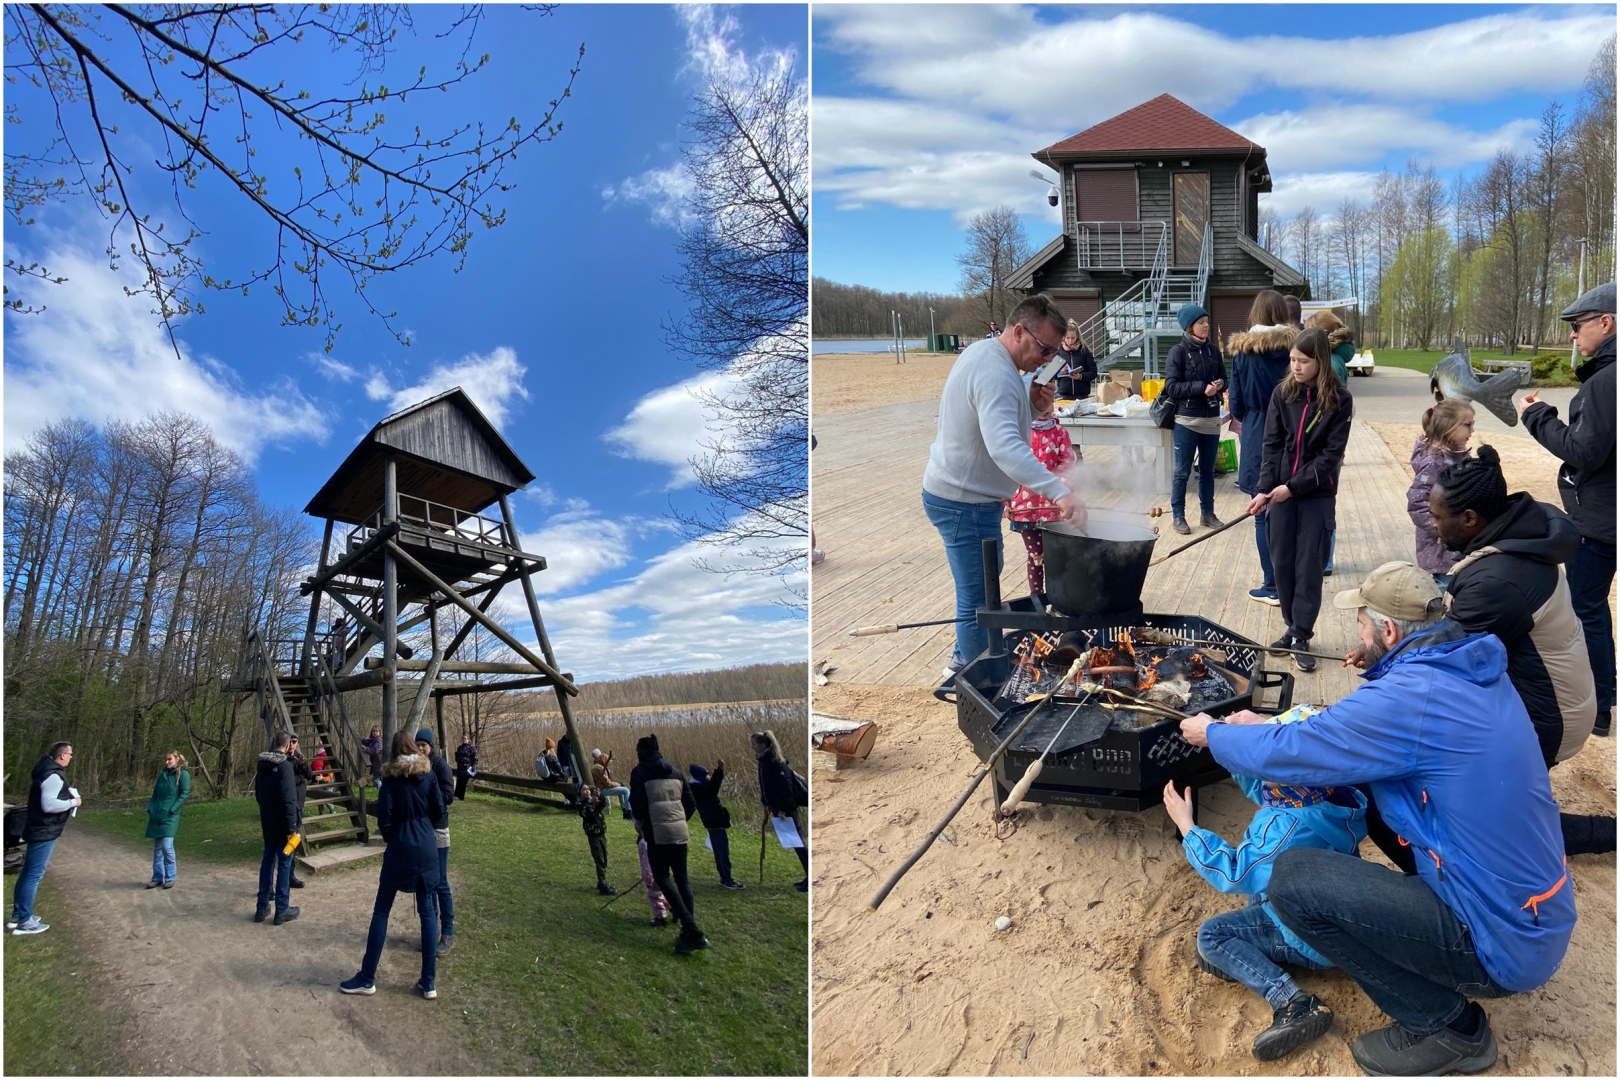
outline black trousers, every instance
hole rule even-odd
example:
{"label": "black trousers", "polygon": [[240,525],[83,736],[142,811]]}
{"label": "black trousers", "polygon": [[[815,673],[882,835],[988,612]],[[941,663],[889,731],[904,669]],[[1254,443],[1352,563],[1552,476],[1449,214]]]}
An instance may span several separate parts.
{"label": "black trousers", "polygon": [[606,880],[607,856],[607,848],[605,835],[588,835],[588,840],[591,853],[595,866],[598,883],[603,884]]}
{"label": "black trousers", "polygon": [[1335,498],[1330,497],[1289,498],[1280,504],[1272,503],[1267,510],[1268,539],[1282,613],[1292,635],[1302,643],[1311,640],[1321,605],[1323,573],[1327,562],[1330,536],[1335,527]]}
{"label": "black trousers", "polygon": [[687,876],[687,845],[648,843],[649,865],[663,895],[688,936],[701,936],[702,932],[695,921],[695,907]]}
{"label": "black trousers", "polygon": [[729,841],[727,829],[713,829],[708,831],[708,836],[712,845],[716,868],[722,883],[728,883],[732,881],[732,867],[729,849]]}
{"label": "black trousers", "polygon": [[454,798],[461,800],[465,800],[465,793],[470,778],[464,774],[461,774],[456,777],[454,793]]}

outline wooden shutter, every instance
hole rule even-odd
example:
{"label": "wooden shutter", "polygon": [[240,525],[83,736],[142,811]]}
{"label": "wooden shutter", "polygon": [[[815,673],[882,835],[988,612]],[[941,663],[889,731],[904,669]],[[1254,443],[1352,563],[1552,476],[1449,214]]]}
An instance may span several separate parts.
{"label": "wooden shutter", "polygon": [[1076,221],[1091,221],[1135,222],[1139,221],[1137,177],[1135,168],[1088,169],[1076,167],[1074,174],[1076,193]]}

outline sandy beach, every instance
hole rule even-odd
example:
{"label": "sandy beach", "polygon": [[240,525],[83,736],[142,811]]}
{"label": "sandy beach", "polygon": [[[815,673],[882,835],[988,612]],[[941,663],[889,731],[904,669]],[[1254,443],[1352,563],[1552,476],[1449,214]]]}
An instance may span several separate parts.
{"label": "sandy beach", "polygon": [[[949,706],[932,699],[929,685],[864,685],[835,677],[812,695],[817,714],[876,721],[882,730],[870,759],[836,770],[827,754],[813,754],[814,901],[812,931],[813,1071],[819,1075],[1356,1075],[1347,1040],[1388,1022],[1347,977],[1335,972],[1303,974],[1299,982],[1331,1005],[1337,1017],[1328,1035],[1278,1063],[1260,1063],[1249,1054],[1252,1038],[1270,1022],[1270,1010],[1258,996],[1196,970],[1192,941],[1201,920],[1240,903],[1209,888],[1186,864],[1169,821],[1160,809],[1138,814],[1026,806],[1015,828],[993,824],[990,788],[984,785],[878,912],[866,906],[879,885],[948,809],[979,765]],[[1501,1051],[1492,1073],[1518,1075],[1613,1075],[1615,1071],[1615,856],[1579,856],[1569,863],[1580,918],[1561,970],[1539,991],[1485,1003]],[[813,417],[937,399],[952,359],[915,354],[903,368],[887,356],[816,356],[812,376]],[[1553,792],[1570,812],[1614,812],[1615,742],[1591,738],[1578,756],[1553,770]],[[1554,501],[1554,460],[1516,429],[1503,429],[1488,440],[1502,452],[1510,488]],[[1233,785],[1222,782],[1203,791],[1199,823],[1235,841],[1254,811]],[[1417,425],[1375,419],[1370,425],[1400,463],[1408,459]],[[918,532],[896,559],[943,562],[936,536]],[[885,448],[873,446],[870,469],[883,468]],[[1427,384],[1413,382],[1415,420]],[[825,527],[832,534],[840,512],[834,501]],[[1005,914],[1012,928],[999,933],[992,924]],[[1362,854],[1382,861],[1369,843]]]}

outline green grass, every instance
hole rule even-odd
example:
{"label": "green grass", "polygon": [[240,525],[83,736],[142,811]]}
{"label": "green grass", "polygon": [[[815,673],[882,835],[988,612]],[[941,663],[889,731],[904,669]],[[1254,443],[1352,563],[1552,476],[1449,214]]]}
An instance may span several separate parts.
{"label": "green grass", "polygon": [[[143,1064],[129,1059],[124,1049],[133,1020],[118,1012],[97,991],[106,984],[96,962],[84,956],[77,946],[76,914],[70,898],[59,895],[48,872],[37,895],[36,910],[46,913],[51,929],[44,934],[22,938],[6,936],[4,951],[4,1071],[7,1076],[122,1075],[133,1073]],[[7,874],[6,888],[15,888],[16,874]]]}
{"label": "green grass", "polygon": [[[808,898],[791,887],[803,875],[796,857],[769,837],[764,886],[758,885],[760,836],[746,827],[731,829],[734,874],[749,887],[740,893],[721,889],[702,827],[693,819],[688,871],[699,918],[714,948],[688,958],[674,955],[675,928],[651,929],[650,909],[640,885],[633,826],[613,810],[608,817],[609,881],[629,892],[604,909],[578,815],[476,792],[452,810],[452,869],[456,883],[456,950],[439,965],[440,1008],[449,1013],[480,1072],[513,1074],[602,1075],[804,1075],[808,1070]],[[257,863],[262,850],[255,802],[250,798],[187,805],[176,842],[178,860]],[[145,850],[145,811],[138,809],[80,811],[84,825]],[[418,972],[385,955],[380,979],[409,986]],[[757,827],[758,812],[733,806],[734,821]],[[357,930],[369,913],[356,911]]]}

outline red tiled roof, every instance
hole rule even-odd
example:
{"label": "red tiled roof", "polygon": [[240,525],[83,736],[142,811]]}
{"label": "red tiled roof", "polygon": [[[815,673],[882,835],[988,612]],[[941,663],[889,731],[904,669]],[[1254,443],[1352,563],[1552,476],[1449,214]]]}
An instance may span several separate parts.
{"label": "red tiled roof", "polygon": [[1123,152],[1144,152],[1208,150],[1265,151],[1256,144],[1168,94],[1164,94],[1055,143],[1036,156]]}

